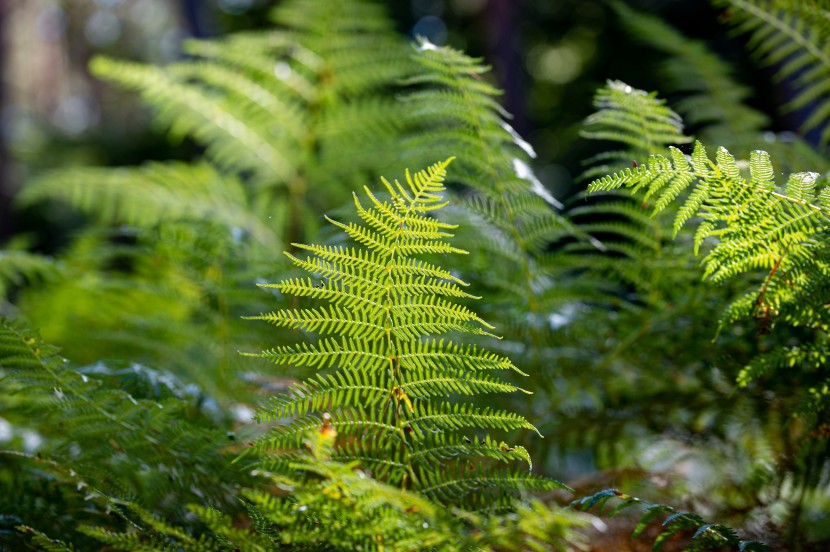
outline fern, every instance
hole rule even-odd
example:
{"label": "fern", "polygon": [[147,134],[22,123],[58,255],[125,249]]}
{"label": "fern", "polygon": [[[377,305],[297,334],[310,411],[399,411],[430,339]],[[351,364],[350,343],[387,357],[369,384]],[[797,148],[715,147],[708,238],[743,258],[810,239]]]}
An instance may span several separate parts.
{"label": "fern", "polygon": [[[689,159],[676,149],[670,149],[671,159],[654,155],[646,165],[594,181],[589,187],[591,191],[615,189],[624,186],[634,190],[645,189],[647,194],[660,192],[661,196],[654,206],[654,213],[663,210],[689,188],[688,196],[679,207],[674,224],[675,233],[694,216],[701,219],[695,234],[695,251],[699,250],[707,238],[716,236],[717,242],[704,258],[705,276],[718,283],[755,269],[763,269],[769,272],[754,305],[734,303],[727,322],[743,316],[761,315],[769,309],[776,310],[786,304],[805,304],[794,299],[810,289],[808,281],[828,275],[821,245],[827,226],[827,206],[817,202],[813,192],[818,173],[799,173],[791,175],[784,193],[777,191],[773,180],[774,170],[767,152],[754,151],[750,161],[750,180],[744,179],[734,158],[723,147],[718,150],[715,163],[709,158],[704,147],[699,142]],[[823,327],[822,311],[812,313],[805,309],[800,316],[795,314],[791,322]],[[780,282],[780,275],[786,275],[786,282]]]}
{"label": "fern", "polygon": [[772,550],[766,545],[756,541],[741,539],[734,529],[724,525],[708,523],[698,515],[679,511],[669,506],[650,502],[621,493],[615,489],[607,489],[576,501],[570,504],[584,510],[597,507],[603,512],[609,502],[620,501],[608,515],[614,516],[631,507],[638,507],[642,509],[642,513],[632,534],[632,539],[640,536],[648,525],[665,516],[661,524],[661,531],[654,541],[652,550],[657,551],[663,549],[664,545],[678,535],[685,535],[694,532],[688,545],[682,550],[693,551],[719,549],[725,546],[736,547],[743,552],[766,552]]}
{"label": "fern", "polygon": [[279,453],[263,465],[280,466],[286,452],[300,448],[306,434],[319,426],[330,427],[349,442],[338,448],[333,458],[343,456],[382,471],[385,482],[420,491],[442,502],[464,504],[470,494],[497,494],[506,490],[556,488],[559,484],[523,473],[495,471],[469,463],[469,457],[531,461],[525,449],[486,438],[474,445],[468,436],[478,429],[535,429],[523,417],[497,409],[442,401],[454,395],[473,396],[485,391],[514,391],[518,389],[478,373],[485,370],[519,370],[508,360],[473,346],[461,347],[449,339],[434,338],[446,332],[489,335],[490,326],[471,311],[452,302],[452,298],[473,298],[463,288],[467,285],[438,266],[416,258],[425,254],[466,253],[445,242],[454,226],[428,216],[446,205],[442,183],[451,158],[414,175],[406,174],[406,184],[383,182],[391,199],[382,200],[366,188],[368,206],[355,196],[355,206],[362,222],[346,224],[327,219],[359,245],[330,247],[294,245],[315,255],[304,259],[288,254],[293,263],[314,277],[285,279],[279,283],[262,285],[288,295],[318,299],[329,307],[285,309],[255,317],[270,323],[324,335],[319,341],[270,349],[256,355],[276,363],[336,370],[294,387],[290,395],[279,397],[256,415],[261,422],[284,420],[256,442],[259,449]]}
{"label": "fern", "polygon": [[598,90],[594,99],[594,105],[597,111],[586,119],[581,135],[589,139],[615,141],[627,149],[605,152],[585,163],[601,162],[606,163],[588,171],[585,176],[607,172],[607,163],[623,163],[627,165],[631,164],[631,154],[635,154],[635,159],[658,151],[668,145],[682,144],[692,140],[682,134],[682,122],[679,116],[665,105],[665,101],[620,81],[608,81],[606,86]]}
{"label": "fern", "polygon": [[[250,292],[252,281],[282,269],[265,260],[272,249],[317,233],[318,223],[304,211],[329,211],[347,199],[347,188],[390,163],[400,106],[388,93],[410,69],[405,43],[394,32],[382,9],[361,0],[282,3],[274,12],[275,30],[236,34],[221,40],[188,42],[184,48],[193,58],[161,67],[97,58],[92,65],[93,73],[139,93],[154,110],[158,124],[180,138],[190,138],[205,147],[204,159],[196,163],[158,162],[135,168],[77,168],[45,173],[27,184],[17,198],[25,205],[52,199],[66,202],[107,225],[123,225],[114,233],[85,238],[64,256],[70,268],[61,279],[22,294],[20,308],[52,340],[62,345],[72,357],[91,362],[104,355],[166,366],[197,381],[224,404],[251,389],[234,376],[242,368],[235,354],[237,347],[262,342],[264,337],[239,325],[239,314],[265,308],[267,296]],[[106,317],[108,306],[122,314]],[[68,337],[66,328],[83,329]]]}
{"label": "fern", "polygon": [[737,81],[729,64],[710,51],[704,42],[689,39],[658,18],[647,14],[635,11],[621,2],[615,2],[613,6],[625,28],[638,40],[670,56],[660,64],[661,74],[664,78],[663,89],[666,93],[678,92],[684,95],[671,106],[682,114],[686,123],[694,128],[700,128],[699,138],[706,143],[727,141],[731,144],[741,143],[745,140],[756,139],[761,131],[769,125],[769,117],[745,104],[752,91]]}
{"label": "fern", "polygon": [[[3,500],[3,511],[19,507],[25,524],[48,530],[59,530],[68,536],[82,519],[103,519],[120,499],[152,504],[172,519],[180,519],[182,504],[165,504],[169,495],[226,503],[228,490],[247,478],[229,469],[228,456],[216,443],[228,443],[227,432],[196,406],[196,402],[171,385],[176,380],[167,374],[171,387],[153,389],[145,385],[134,386],[136,391],[147,393],[146,397],[127,393],[118,382],[118,376],[109,379],[101,368],[96,371],[75,368],[35,334],[21,325],[3,320],[0,324],[0,363],[6,400],[0,414],[18,430],[35,431],[43,443],[37,455],[4,450],[6,473],[17,473],[19,478],[4,479],[4,494],[13,502],[23,496],[29,497],[25,506]],[[61,504],[66,508],[87,508],[85,515],[75,519],[67,518],[63,512],[51,510],[50,503]],[[151,377],[150,370],[132,372],[137,377]],[[41,474],[23,476],[28,471]],[[113,520],[115,528],[123,525]]]}
{"label": "fern", "polygon": [[290,462],[294,475],[288,476],[259,471],[257,475],[264,486],[269,484],[293,490],[287,495],[275,495],[262,489],[244,488],[241,499],[248,515],[249,528],[242,528],[229,516],[216,509],[194,504],[189,506],[190,512],[204,524],[206,531],[194,535],[157,517],[149,511],[126,504],[140,531],[116,532],[97,526],[85,526],[80,530],[110,547],[120,550],[276,550],[280,549],[373,550],[401,550],[426,549],[451,551],[476,549],[509,550],[543,546],[547,549],[570,550],[584,542],[578,530],[585,526],[586,518],[569,510],[550,510],[538,502],[520,507],[512,515],[486,515],[449,510],[415,493],[386,485],[371,477],[353,462],[343,463],[332,460],[337,434],[329,427],[308,432],[304,440],[308,452]]}
{"label": "fern", "polygon": [[[574,230],[555,210],[562,206],[545,188],[532,171],[529,163],[536,155],[531,146],[519,136],[507,121],[509,117],[495,101],[499,91],[485,81],[482,75],[489,69],[479,61],[450,48],[435,46],[423,40],[413,57],[422,69],[406,82],[422,88],[403,97],[409,110],[407,135],[403,143],[409,164],[420,164],[449,149],[458,152],[460,158],[453,180],[473,192],[463,203],[465,212],[456,214],[467,219],[470,224],[487,228],[485,232],[478,230],[460,237],[473,251],[481,251],[488,259],[489,270],[482,271],[485,285],[508,292],[501,301],[498,295],[493,298],[494,311],[515,311],[507,305],[521,303],[525,312],[537,316],[544,312],[540,290],[549,267],[540,266],[540,254],[550,244],[570,235]],[[518,323],[520,315],[509,318],[509,323]],[[493,258],[503,259],[494,263]]]}
{"label": "fern", "polygon": [[734,24],[737,32],[751,34],[748,45],[763,64],[774,68],[779,79],[792,81],[796,89],[796,96],[786,107],[791,110],[806,109],[809,114],[802,125],[805,131],[816,130],[819,134],[819,142],[825,146],[830,140],[830,127],[827,123],[830,116],[830,103],[827,99],[830,88],[830,53],[825,46],[830,38],[826,9],[817,2],[800,2],[785,0],[718,0],[714,3],[727,9],[730,23]]}

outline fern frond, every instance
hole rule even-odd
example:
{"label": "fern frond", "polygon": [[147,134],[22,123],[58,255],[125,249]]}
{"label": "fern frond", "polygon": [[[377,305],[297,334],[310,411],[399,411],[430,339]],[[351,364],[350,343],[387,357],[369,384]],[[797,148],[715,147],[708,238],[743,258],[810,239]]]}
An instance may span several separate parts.
{"label": "fern frond", "polygon": [[[409,110],[406,121],[404,147],[408,164],[422,163],[447,150],[456,152],[458,159],[452,180],[475,192],[453,211],[476,210],[473,214],[460,213],[470,228],[479,227],[483,230],[463,231],[459,237],[468,249],[479,248],[469,263],[486,265],[480,276],[489,288],[502,290],[502,295],[494,299],[494,313],[525,308],[537,313],[543,309],[538,300],[540,295],[535,285],[543,280],[533,259],[552,243],[573,233],[573,227],[555,212],[561,206],[534,174],[528,161],[536,155],[532,147],[506,122],[509,117],[497,102],[498,91],[480,75],[490,69],[480,61],[450,48],[438,47],[422,40],[412,57],[421,68],[404,82],[418,88],[401,96]],[[495,255],[506,262],[490,263]]]}
{"label": "fern frond", "polygon": [[[302,260],[290,255],[296,266],[327,279],[318,285],[310,278],[290,278],[268,286],[289,295],[311,297],[327,302],[329,306],[277,310],[254,318],[327,336],[315,342],[275,348],[257,355],[278,363],[337,370],[297,384],[288,396],[278,397],[256,414],[260,422],[278,422],[255,443],[258,448],[276,453],[267,466],[290,466],[308,432],[337,432],[347,443],[353,440],[371,445],[344,444],[333,451],[334,459],[362,462],[388,482],[405,486],[419,483],[412,476],[414,469],[435,470],[440,479],[440,458],[450,452],[506,461],[507,457],[530,461],[526,449],[485,442],[487,454],[459,445],[453,434],[478,428],[505,430],[536,428],[523,417],[504,410],[436,400],[447,396],[516,391],[520,388],[477,372],[484,370],[517,370],[507,358],[445,338],[428,338],[448,333],[486,335],[491,327],[473,312],[451,301],[474,297],[461,289],[463,282],[441,267],[413,257],[413,253],[462,252],[445,241],[454,226],[427,216],[446,204],[443,182],[451,159],[414,174],[406,173],[405,183],[382,180],[390,197],[385,202],[367,190],[370,207],[354,201],[361,221],[347,224],[329,221],[363,247],[297,246],[318,256]],[[419,442],[439,440],[446,447],[419,456]]]}
{"label": "fern frond", "polygon": [[442,502],[456,502],[471,494],[487,493],[487,491],[496,492],[512,489],[518,491],[549,491],[555,489],[570,489],[563,484],[522,471],[511,472],[502,470],[468,468],[469,464],[465,463],[456,468],[455,472],[437,474],[428,470],[421,471],[417,474],[421,488],[421,492]]}
{"label": "fern frond", "polygon": [[[783,191],[779,191],[774,181],[775,172],[768,153],[761,151],[752,152],[749,165],[749,180],[745,179],[732,156],[723,148],[719,149],[713,163],[698,142],[690,165],[675,153],[672,164],[662,157],[654,157],[644,166],[597,180],[591,184],[590,190],[609,189],[625,186],[634,189],[652,189],[658,181],[668,181],[679,190],[669,203],[658,205],[655,211],[666,208],[683,189],[692,187],[675,218],[675,233],[694,216],[700,220],[695,236],[695,252],[708,240],[713,244],[703,259],[705,277],[716,283],[723,283],[740,275],[756,273],[762,281],[755,289],[734,300],[726,309],[720,326],[742,319],[754,318],[766,325],[777,319],[795,325],[816,328],[825,327],[830,320],[826,312],[827,290],[823,282],[830,271],[825,243],[830,221],[830,213],[820,201],[816,202],[814,190],[818,173],[799,173],[791,175]],[[750,373],[758,373],[768,362],[761,357],[745,370],[743,384]]]}
{"label": "fern frond", "polygon": [[684,117],[685,122],[699,130],[699,139],[705,143],[719,143],[737,147],[742,156],[748,144],[758,139],[760,132],[769,125],[769,117],[745,104],[751,90],[737,81],[729,64],[709,50],[704,42],[687,38],[659,18],[632,9],[621,2],[614,2],[613,6],[625,27],[637,40],[671,56],[660,65],[661,74],[665,77],[664,93],[680,93],[684,95],[672,106]]}
{"label": "fern frond", "polygon": [[584,511],[596,507],[602,512],[610,502],[620,501],[608,515],[614,516],[631,507],[639,507],[642,511],[637,524],[632,534],[632,538],[639,537],[648,525],[665,516],[661,524],[663,528],[653,542],[653,550],[660,550],[670,540],[678,535],[694,531],[689,544],[684,550],[706,550],[719,549],[725,546],[736,547],[743,551],[768,552],[772,549],[761,542],[741,539],[735,530],[727,526],[707,523],[697,514],[681,512],[669,506],[650,502],[624,494],[615,489],[607,489],[572,502],[571,507],[575,506]]}
{"label": "fern frond", "polygon": [[682,119],[665,105],[665,101],[657,98],[655,93],[650,94],[634,88],[620,81],[608,81],[606,86],[599,89],[594,98],[594,104],[597,111],[586,119],[584,130],[580,133],[586,138],[615,141],[625,145],[628,151],[635,152],[640,156],[650,155],[662,150],[665,146],[690,142],[691,138],[682,135]]}
{"label": "fern frond", "polygon": [[718,0],[715,4],[727,8],[738,32],[751,34],[749,45],[764,65],[771,66],[776,70],[778,78],[792,80],[798,89],[795,97],[787,107],[791,109],[807,108],[810,113],[802,126],[805,131],[816,129],[820,131],[820,142],[826,145],[830,139],[830,102],[827,98],[830,91],[830,50],[825,46],[830,40],[830,28],[827,24],[827,11],[818,4],[772,0]]}

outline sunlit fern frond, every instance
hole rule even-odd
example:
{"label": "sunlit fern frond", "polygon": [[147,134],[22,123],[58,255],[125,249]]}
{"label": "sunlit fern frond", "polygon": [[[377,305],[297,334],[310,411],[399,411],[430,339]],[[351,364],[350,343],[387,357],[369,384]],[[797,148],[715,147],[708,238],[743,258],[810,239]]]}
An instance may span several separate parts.
{"label": "sunlit fern frond", "polygon": [[[440,266],[420,259],[425,255],[466,253],[446,242],[455,226],[431,216],[447,204],[443,182],[451,159],[412,175],[407,173],[405,183],[384,181],[389,200],[366,189],[367,200],[354,199],[360,222],[346,224],[329,220],[358,245],[344,247],[296,246],[314,256],[303,258],[288,254],[293,263],[313,276],[264,285],[283,294],[316,299],[319,306],[280,310],[254,317],[273,324],[322,335],[319,340],[269,350],[257,355],[279,364],[291,364],[321,369],[338,368],[297,385],[288,396],[278,397],[259,411],[258,419],[277,423],[258,442],[258,448],[278,454],[300,448],[307,433],[329,426],[344,439],[333,458],[362,458],[388,481],[418,490],[436,489],[434,496],[445,502],[464,503],[465,495],[501,485],[508,489],[557,486],[556,482],[507,474],[490,474],[485,464],[470,473],[466,463],[462,471],[470,478],[454,483],[457,475],[445,480],[441,453],[420,454],[422,447],[440,437],[460,457],[530,459],[522,447],[512,448],[488,438],[475,446],[490,449],[486,454],[463,445],[458,434],[486,430],[508,431],[534,427],[519,414],[455,401],[454,396],[519,390],[513,385],[501,383],[488,374],[493,369],[517,370],[507,359],[472,346],[461,346],[443,335],[489,335],[493,328],[456,300],[474,298],[463,288],[467,285]],[[388,455],[386,464],[378,465],[372,448]],[[359,449],[348,443],[364,442]]]}
{"label": "sunlit fern frond", "polygon": [[671,159],[654,155],[647,164],[596,180],[589,186],[592,191],[607,190],[623,187],[657,193],[667,201],[656,201],[655,212],[678,205],[674,225],[675,233],[692,219],[697,225],[694,241],[695,252],[708,243],[703,261],[705,277],[718,284],[741,276],[753,278],[755,291],[737,299],[729,306],[722,324],[754,316],[769,323],[775,320],[785,321],[790,325],[823,328],[829,323],[826,312],[827,292],[824,282],[830,274],[826,244],[830,212],[825,192],[816,199],[815,188],[819,175],[815,173],[795,173],[790,176],[783,190],[775,184],[775,171],[768,154],[763,151],[753,151],[749,165],[749,179],[745,178],[735,160],[723,147],[719,149],[713,162],[704,148],[699,142],[689,159],[673,147],[669,152]]}

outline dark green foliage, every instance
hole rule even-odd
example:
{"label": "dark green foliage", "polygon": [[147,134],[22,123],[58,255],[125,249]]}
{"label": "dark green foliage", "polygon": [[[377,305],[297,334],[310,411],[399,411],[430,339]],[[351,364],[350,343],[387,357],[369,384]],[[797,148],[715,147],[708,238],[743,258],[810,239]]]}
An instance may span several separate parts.
{"label": "dark green foliage", "polygon": [[684,122],[693,130],[700,141],[708,145],[722,145],[741,158],[748,157],[749,153],[761,143],[778,161],[782,169],[798,171],[808,167],[822,172],[830,168],[827,159],[807,144],[803,138],[789,133],[776,134],[769,130],[771,123],[770,116],[749,105],[752,93],[751,88],[738,81],[731,66],[708,48],[706,43],[688,38],[661,20],[648,14],[635,11],[620,2],[614,2],[614,8],[626,29],[639,41],[667,55],[658,68],[662,78],[661,93],[676,97],[671,106],[684,117]]}
{"label": "dark green foliage", "polygon": [[151,506],[171,520],[182,520],[182,498],[229,505],[227,492],[248,478],[230,465],[231,452],[224,447],[229,443],[227,426],[213,420],[211,411],[203,409],[205,397],[187,395],[172,375],[141,368],[132,370],[129,394],[118,381],[123,375],[99,365],[92,370],[75,368],[35,334],[19,324],[2,321],[0,325],[0,366],[6,399],[0,414],[19,432],[27,432],[43,442],[36,454],[4,450],[3,512],[20,512],[21,522],[68,539],[79,523],[107,519],[118,528],[127,520],[113,519],[110,510],[127,501]]}
{"label": "dark green foliage", "polygon": [[652,550],[657,551],[661,550],[665,544],[678,535],[691,535],[689,543],[683,550],[692,551],[719,549],[725,546],[735,547],[742,552],[767,552],[772,550],[764,544],[756,541],[741,539],[733,528],[726,526],[707,522],[697,514],[679,511],[669,506],[654,503],[621,493],[615,489],[607,489],[576,501],[572,505],[586,511],[597,506],[601,513],[605,511],[608,503],[619,501],[607,515],[613,516],[635,506],[643,510],[632,535],[633,539],[640,536],[647,526],[663,518],[660,522],[662,528],[653,545]]}
{"label": "dark green foliage", "polygon": [[828,94],[830,90],[830,52],[827,47],[830,37],[830,26],[827,21],[827,6],[816,0],[714,0],[714,4],[727,8],[728,20],[739,33],[749,33],[748,46],[763,65],[772,67],[781,81],[790,80],[796,90],[795,98],[784,107],[791,110],[806,109],[809,114],[801,127],[806,131],[817,130],[821,144],[826,146],[830,139],[830,102]]}

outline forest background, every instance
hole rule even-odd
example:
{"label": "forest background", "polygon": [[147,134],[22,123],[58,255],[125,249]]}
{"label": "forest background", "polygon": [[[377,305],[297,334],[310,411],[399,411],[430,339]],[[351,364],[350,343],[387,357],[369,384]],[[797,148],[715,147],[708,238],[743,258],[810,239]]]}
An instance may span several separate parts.
{"label": "forest background", "polygon": [[[560,222],[555,231],[545,227],[539,257],[550,254],[559,269],[546,271],[536,307],[548,325],[542,338],[523,312],[507,312],[510,290],[495,275],[483,276],[488,258],[474,251],[467,269],[482,283],[483,313],[506,338],[500,350],[532,375],[520,384],[535,395],[502,401],[541,430],[543,443],[529,430],[519,440],[534,459],[534,471],[567,483],[572,491],[548,491],[544,499],[566,503],[612,487],[643,498],[644,522],[660,521],[676,513],[662,503],[740,528],[740,538],[757,539],[783,550],[819,550],[830,540],[825,379],[823,365],[824,327],[794,324],[783,336],[772,331],[777,315],[755,312],[743,322],[728,308],[741,287],[733,282],[714,289],[702,284],[700,262],[682,240],[671,246],[671,221],[641,217],[609,200],[589,204],[584,195],[588,182],[614,170],[644,166],[657,146],[677,144],[685,155],[694,153],[687,135],[703,138],[713,156],[717,145],[726,145],[749,169],[749,151],[768,148],[785,172],[817,171],[821,191],[827,170],[825,121],[809,126],[811,113],[824,107],[821,95],[796,110],[780,109],[799,96],[798,74],[777,78],[781,63],[764,63],[751,34],[736,32],[728,4],[689,0],[612,3],[596,1],[416,0],[384,3],[396,34],[456,48],[493,66],[478,78],[505,92],[497,100],[510,115],[510,135],[520,147],[531,143],[534,176]],[[233,441],[257,432],[244,429],[258,401],[304,376],[245,363],[235,352],[269,348],[268,328],[249,333],[211,319],[212,315],[258,314],[261,298],[237,313],[247,297],[220,298],[228,282],[185,255],[181,261],[200,275],[170,273],[174,295],[153,295],[154,273],[170,268],[139,260],[132,246],[148,247],[141,232],[152,223],[122,204],[105,213],[66,183],[85,179],[84,167],[138,166],[153,161],[198,159],[206,152],[220,160],[234,151],[212,151],[193,128],[162,124],[130,88],[143,88],[110,66],[88,64],[97,55],[161,65],[183,60],[182,45],[188,38],[217,38],[272,27],[268,15],[280,2],[245,0],[193,1],[130,0],[6,1],[0,4],[0,68],[4,77],[0,93],[0,239],[7,249],[45,255],[46,265],[10,266],[0,286],[6,297],[0,314],[26,323],[87,374],[113,379],[137,396],[169,370],[177,380],[163,384],[198,397],[199,409],[221,411]],[[655,92],[684,117],[686,128],[653,144],[619,137],[618,128],[592,113],[615,107],[615,92],[632,88]],[[346,195],[333,195],[304,207],[301,220],[287,221],[288,237],[268,242],[267,231],[252,223],[244,229],[275,248],[268,253],[275,258],[291,239],[329,241],[315,205],[339,215],[350,205]],[[806,343],[821,361],[809,360],[797,374],[759,372],[764,383],[754,383],[746,369],[757,355]],[[567,532],[567,546],[594,549],[640,549],[627,533],[643,531],[634,518],[612,523],[583,541]],[[2,436],[11,448],[33,455],[49,449],[47,434],[4,422]],[[463,164],[463,153],[447,148],[442,157],[425,158],[415,142],[405,164],[387,163],[390,179],[453,155]],[[207,328],[223,341],[216,373],[197,368],[214,350],[199,349],[197,336]],[[195,320],[193,327],[178,333],[157,329],[141,310],[158,308],[171,320]],[[679,518],[666,547],[691,543],[704,519]],[[686,101],[701,88],[727,105],[727,112],[695,118],[702,105]],[[168,228],[154,244],[156,254],[177,259],[185,239]],[[618,139],[628,150],[613,163],[591,169],[609,148],[607,139]],[[281,274],[250,274],[268,264],[254,264],[238,274],[247,283],[271,281]],[[361,183],[347,170],[333,170],[330,179],[348,178],[347,187],[376,186],[378,174]],[[238,263],[223,242],[213,250],[197,242],[197,252]],[[77,278],[77,274],[128,274],[127,282]],[[11,533],[31,522],[0,511]],[[661,530],[659,523],[644,532],[647,547]],[[329,159],[325,169],[348,162],[348,153]],[[687,38],[659,44],[672,28]],[[625,244],[606,257],[595,253],[617,242]],[[724,308],[735,324],[718,330]],[[140,283],[150,286],[131,295],[122,286]],[[690,68],[687,74],[672,67],[678,60]],[[122,84],[123,88],[98,79],[93,72]],[[604,86],[610,101],[594,95]],[[823,287],[811,300],[822,305]],[[766,289],[763,273],[752,281]],[[462,224],[469,215],[451,213]],[[610,499],[606,492],[588,503]]]}

